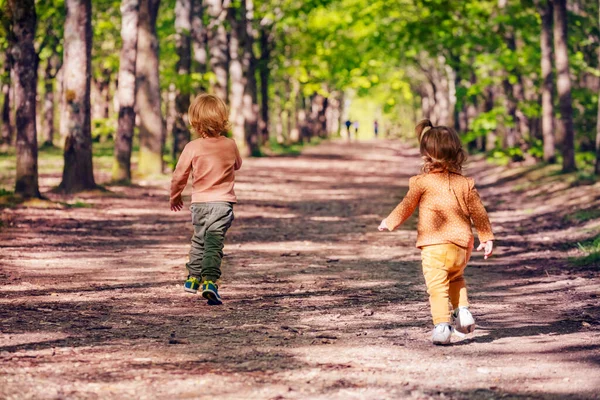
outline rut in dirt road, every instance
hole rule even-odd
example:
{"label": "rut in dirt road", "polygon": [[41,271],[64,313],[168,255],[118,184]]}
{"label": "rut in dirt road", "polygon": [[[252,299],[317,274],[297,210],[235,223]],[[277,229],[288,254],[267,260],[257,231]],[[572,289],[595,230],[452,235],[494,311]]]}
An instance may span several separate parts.
{"label": "rut in dirt road", "polygon": [[139,398],[326,399],[461,398],[598,398],[600,387],[599,280],[594,269],[569,267],[566,243],[585,239],[597,232],[598,220],[564,227],[563,214],[582,207],[599,206],[597,187],[576,197],[569,190],[535,197],[513,190],[517,176],[502,175],[504,169],[473,160],[467,173],[475,176],[500,244],[493,258],[485,261],[476,253],[465,274],[478,329],[466,341],[455,337],[451,347],[433,347],[430,342],[431,323],[416,241],[416,215],[393,233],[377,233],[377,224],[405,194],[409,177],[419,171],[418,150],[395,142],[348,144],[334,142],[307,149],[300,157],[248,159],[237,177],[236,219],[228,235],[223,266],[222,307],[207,307],[201,297],[184,293],[182,287],[191,230],[188,213],[169,213],[166,191],[168,180],[132,188],[110,187],[112,194],[91,194],[85,199],[93,208],[65,209],[20,208],[3,211],[0,269],[3,284],[0,288],[0,398]]}

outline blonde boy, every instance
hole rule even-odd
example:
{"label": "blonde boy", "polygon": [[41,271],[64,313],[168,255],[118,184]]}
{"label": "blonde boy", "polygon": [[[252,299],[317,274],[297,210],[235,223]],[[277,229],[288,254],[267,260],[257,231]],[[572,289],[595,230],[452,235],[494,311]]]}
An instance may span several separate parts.
{"label": "blonde boy", "polygon": [[191,293],[196,293],[202,284],[202,296],[207,299],[210,306],[222,304],[218,291],[217,282],[221,275],[221,264],[225,235],[234,220],[233,205],[237,200],[234,190],[235,171],[240,169],[242,161],[235,141],[222,135],[228,130],[228,111],[224,102],[216,96],[206,94],[199,94],[189,107],[189,121],[193,129],[200,137],[186,145],[177,163],[171,182],[170,207],[172,211],[180,211],[183,207],[181,194],[187,184],[188,178],[191,172],[193,182],[191,212],[194,229],[189,256],[189,261],[186,266],[189,274],[184,286],[184,290]]}

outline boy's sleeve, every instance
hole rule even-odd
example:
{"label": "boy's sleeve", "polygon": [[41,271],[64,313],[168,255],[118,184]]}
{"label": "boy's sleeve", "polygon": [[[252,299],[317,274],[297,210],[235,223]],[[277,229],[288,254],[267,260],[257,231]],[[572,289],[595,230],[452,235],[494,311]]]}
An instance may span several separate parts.
{"label": "boy's sleeve", "polygon": [[486,242],[494,239],[494,237],[489,219],[485,208],[483,205],[478,192],[475,186],[474,180],[469,179],[469,188],[468,201],[467,205],[474,225],[477,231],[480,242]]}
{"label": "boy's sleeve", "polygon": [[181,195],[187,184],[188,179],[192,168],[192,153],[187,145],[182,152],[180,156],[175,169],[173,173],[171,184],[170,198],[171,202]]}
{"label": "boy's sleeve", "polygon": [[234,139],[233,144],[234,142],[234,146],[236,158],[235,162],[234,167],[235,170],[239,170],[241,168],[242,164],[242,159],[238,149],[237,144]]}
{"label": "boy's sleeve", "polygon": [[418,177],[412,177],[409,181],[409,190],[408,192],[402,201],[390,214],[385,220],[386,225],[389,230],[394,230],[410,217],[417,207],[424,189],[422,187],[419,183]]}

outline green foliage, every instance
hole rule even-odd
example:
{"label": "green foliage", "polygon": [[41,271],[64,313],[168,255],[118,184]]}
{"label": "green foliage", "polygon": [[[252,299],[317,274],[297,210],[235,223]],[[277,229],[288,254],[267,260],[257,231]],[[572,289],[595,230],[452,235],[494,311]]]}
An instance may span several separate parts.
{"label": "green foliage", "polygon": [[488,159],[500,165],[506,165],[513,161],[520,161],[524,159],[524,154],[522,149],[518,147],[510,147],[512,148],[497,149],[493,150],[489,155]]}
{"label": "green foliage", "polygon": [[600,219],[600,210],[596,209],[589,209],[585,210],[580,210],[572,214],[566,216],[567,221],[582,222],[586,222],[595,219]]}
{"label": "green foliage", "polygon": [[577,246],[580,252],[583,253],[583,256],[570,259],[574,265],[587,267],[591,266],[596,267],[600,267],[600,236],[596,237],[583,243],[577,243]]}
{"label": "green foliage", "polygon": [[120,30],[120,1],[112,0],[94,0],[92,3],[92,13],[94,17],[92,21],[93,40],[92,55],[92,71],[94,79],[102,81],[112,81],[118,72],[121,43]]}
{"label": "green foliage", "polygon": [[92,120],[92,139],[95,141],[103,141],[114,138],[116,134],[116,121],[112,118],[101,118]]}

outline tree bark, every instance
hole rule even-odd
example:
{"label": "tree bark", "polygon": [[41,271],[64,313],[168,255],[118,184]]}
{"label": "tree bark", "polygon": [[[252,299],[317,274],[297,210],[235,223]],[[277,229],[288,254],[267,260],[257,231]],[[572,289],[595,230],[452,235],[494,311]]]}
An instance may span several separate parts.
{"label": "tree bark", "polygon": [[112,178],[115,181],[131,182],[131,164],[132,142],[134,133],[135,119],[136,70],[136,59],[138,35],[139,9],[139,0],[122,0],[120,8],[121,12],[121,30],[122,46],[120,54],[120,60],[118,78],[118,94],[119,108],[117,133],[115,141],[115,157],[113,165]]}
{"label": "tree bark", "polygon": [[243,64],[246,82],[242,104],[243,105],[245,136],[248,155],[258,155],[260,152],[260,141],[258,128],[259,116],[259,108],[257,100],[256,63],[256,58],[253,51],[254,41],[254,33],[252,23],[254,16],[254,9],[253,0],[242,0],[242,18],[243,24],[241,28],[245,33],[243,52]]}
{"label": "tree bark", "polygon": [[[2,111],[2,128],[0,138],[0,144],[3,147],[7,147],[12,144],[13,134],[13,126],[11,118],[13,98],[12,83],[11,77],[13,65],[13,60],[10,47],[10,44],[6,54],[4,69],[5,69],[5,78],[2,83],[3,106]],[[12,35],[12,31],[9,35]]]}
{"label": "tree bark", "polygon": [[562,144],[563,160],[563,172],[570,172],[576,170],[574,145],[574,133],[572,109],[571,88],[571,81],[569,73],[569,64],[567,38],[567,15],[566,0],[553,0],[554,22],[554,41],[555,59],[557,74],[557,89],[559,100],[560,114],[560,118],[557,122],[564,134],[564,140]]}
{"label": "tree bark", "polygon": [[240,18],[246,18],[241,9],[232,6],[229,11],[229,20],[231,27],[231,31],[229,41],[229,55],[230,59],[229,64],[230,88],[229,101],[230,99],[230,121],[232,125],[233,136],[237,143],[242,153],[247,153],[245,138],[244,115],[242,107],[244,93],[244,89],[246,80],[244,76],[242,61],[240,54],[240,50],[242,43],[240,43],[240,37],[245,37],[245,32],[240,29],[246,25]]}
{"label": "tree bark", "polygon": [[92,39],[91,16],[91,0],[66,0],[65,3],[67,12],[65,24],[64,43],[64,71],[65,75],[63,81],[64,88],[63,92],[65,108],[62,115],[67,132],[64,148],[64,166],[62,180],[59,189],[68,193],[96,188],[93,172],[92,153],[90,102],[91,76],[91,53]]}
{"label": "tree bark", "polygon": [[156,21],[160,0],[140,0],[138,28],[138,36],[136,60],[136,112],[139,119],[139,125],[140,145],[138,171],[141,175],[147,175],[161,174],[163,169],[162,151],[165,135],[165,129],[161,107],[161,94],[159,76],[159,46],[156,30]]}
{"label": "tree bark", "polygon": [[51,59],[47,59],[46,66],[44,72],[44,89],[43,112],[43,118],[44,122],[42,125],[43,136],[45,139],[43,145],[49,147],[53,147],[54,131],[54,79]]}
{"label": "tree bark", "polygon": [[541,70],[543,83],[542,84],[542,126],[543,148],[543,160],[549,163],[556,162],[555,149],[554,122],[554,102],[553,95],[554,87],[552,67],[552,23],[553,17],[551,0],[542,0],[543,4],[540,7],[540,14],[542,22],[542,28],[540,37],[541,51]]}
{"label": "tree bark", "polygon": [[[596,136],[596,144],[595,142],[596,151],[595,174],[600,176],[600,91],[599,91],[597,119]],[[598,49],[599,66],[600,64],[600,49]],[[599,2],[599,24],[600,22],[600,0]]]}
{"label": "tree bark", "polygon": [[190,105],[191,86],[190,82],[191,64],[191,42],[192,20],[192,0],[177,0],[175,7],[176,49],[179,58],[176,66],[179,77],[178,78],[177,92],[175,100],[176,114],[173,131],[173,160],[176,160],[183,150],[185,146],[190,140],[190,132],[187,126],[188,120],[188,109]]}
{"label": "tree bark", "polygon": [[227,91],[228,77],[227,67],[228,59],[228,43],[227,34],[224,23],[226,19],[228,0],[205,0],[208,12],[211,18],[208,30],[208,45],[210,53],[210,66],[212,71],[216,76],[216,82],[213,88],[214,94],[226,102],[228,102],[228,89]]}
{"label": "tree bark", "polygon": [[110,84],[110,70],[103,68],[100,74],[100,77],[92,80],[92,97],[93,101],[92,114],[92,119],[105,119],[109,118],[110,91],[109,92]]}
{"label": "tree bark", "polygon": [[[485,96],[483,104],[484,112],[488,112],[494,109],[495,104],[496,92],[497,89],[494,87],[488,87],[485,91]],[[496,143],[498,138],[496,131],[491,131],[486,134],[484,145],[485,150],[489,151],[495,148],[497,143]]]}
{"label": "tree bark", "polygon": [[12,18],[12,30],[14,37],[14,44],[11,48],[12,55],[14,63],[16,119],[16,130],[17,134],[16,151],[17,159],[15,193],[26,198],[40,197],[38,182],[38,155],[36,121],[37,69],[33,66],[37,65],[37,55],[34,48],[34,41],[36,29],[36,16],[34,0],[9,0],[8,4]]}
{"label": "tree bark", "polygon": [[[192,42],[193,56],[198,71],[202,74],[206,73],[207,55],[207,30],[206,30],[203,22],[204,10],[203,0],[193,0],[192,27]],[[204,87],[199,88],[204,91]]]}
{"label": "tree bark", "polygon": [[269,103],[270,65],[273,38],[271,32],[271,27],[265,23],[261,23],[260,32],[260,40],[259,40],[261,52],[259,62],[258,62],[260,82],[261,104],[260,108],[261,112],[261,117],[259,126],[260,134],[263,142],[268,142],[269,138]]}

